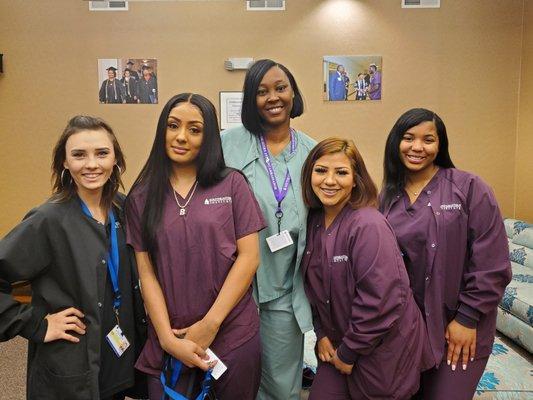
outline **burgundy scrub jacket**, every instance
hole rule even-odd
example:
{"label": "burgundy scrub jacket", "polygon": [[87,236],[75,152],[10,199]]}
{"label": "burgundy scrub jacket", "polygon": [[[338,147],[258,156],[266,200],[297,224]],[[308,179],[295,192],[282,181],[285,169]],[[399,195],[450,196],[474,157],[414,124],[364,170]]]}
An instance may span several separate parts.
{"label": "burgundy scrub jacket", "polygon": [[313,321],[318,340],[326,335],[337,350],[338,357],[345,363],[354,364],[352,374],[347,378],[351,399],[375,399],[379,398],[402,399],[409,397],[418,390],[420,371],[431,366],[426,331],[422,316],[413,298],[406,270],[393,231],[383,216],[374,208],[353,209],[348,204],[326,230],[324,226],[324,213],[316,210],[309,215],[307,245],[302,264],[306,291],[312,307]]}
{"label": "burgundy scrub jacket", "polygon": [[[486,357],[491,354],[495,331],[497,308],[506,287],[512,277],[507,240],[501,214],[492,191],[478,176],[452,168],[439,170],[435,178],[436,184],[426,188],[420,195],[432,210],[425,224],[427,231],[425,288],[423,297],[424,301],[425,317],[434,359],[434,365],[438,366],[446,355],[445,329],[451,320],[456,318],[460,321],[472,321],[477,328],[476,359]],[[407,194],[403,193],[397,196],[382,212],[394,229],[407,222],[400,217],[403,205],[402,196]]]}

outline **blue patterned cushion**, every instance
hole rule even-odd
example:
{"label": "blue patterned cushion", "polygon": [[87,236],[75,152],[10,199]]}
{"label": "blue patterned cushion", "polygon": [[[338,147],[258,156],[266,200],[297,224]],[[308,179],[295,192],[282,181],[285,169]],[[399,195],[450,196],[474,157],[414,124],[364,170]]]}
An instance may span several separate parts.
{"label": "blue patterned cushion", "polygon": [[504,310],[509,312],[529,325],[533,327],[533,271],[531,268],[523,266],[514,262],[511,262],[513,273],[513,278],[505,290],[500,306]]}
{"label": "blue patterned cushion", "polygon": [[515,263],[523,265],[533,269],[533,249],[520,245],[516,244],[512,242],[509,242],[509,256],[511,261]]}
{"label": "blue patterned cushion", "polygon": [[[513,239],[515,235],[517,235],[524,230],[524,229],[533,227],[533,225],[520,220],[513,219],[509,218],[505,218],[507,219],[504,219],[504,224],[506,232],[508,238]],[[528,247],[532,247],[531,245]]]}
{"label": "blue patterned cushion", "polygon": [[516,232],[512,240],[513,243],[519,245],[524,246],[530,249],[533,249],[533,228],[532,226],[529,226],[525,227],[520,227],[520,230]]}
{"label": "blue patterned cushion", "polygon": [[503,309],[499,306],[496,325],[497,330],[531,353],[533,353],[533,327]]}

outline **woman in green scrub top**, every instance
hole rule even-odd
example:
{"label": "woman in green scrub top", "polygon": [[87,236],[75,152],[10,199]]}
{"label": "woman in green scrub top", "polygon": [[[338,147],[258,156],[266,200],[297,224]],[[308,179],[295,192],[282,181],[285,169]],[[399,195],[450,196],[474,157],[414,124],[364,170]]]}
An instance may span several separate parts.
{"label": "woman in green scrub top", "polygon": [[255,62],[246,74],[243,91],[242,126],[229,129],[221,134],[226,165],[242,170],[248,179],[269,226],[259,233],[261,262],[254,281],[254,295],[259,308],[261,324],[260,329],[262,344],[262,376],[258,400],[298,400],[301,387],[304,333],[312,328],[310,308],[304,290],[299,266],[305,245],[307,210],[303,203],[300,184],[301,169],[308,154],[317,142],[301,132],[290,127],[291,119],[303,114],[303,100],[293,75],[286,67],[272,60],[266,59]]}

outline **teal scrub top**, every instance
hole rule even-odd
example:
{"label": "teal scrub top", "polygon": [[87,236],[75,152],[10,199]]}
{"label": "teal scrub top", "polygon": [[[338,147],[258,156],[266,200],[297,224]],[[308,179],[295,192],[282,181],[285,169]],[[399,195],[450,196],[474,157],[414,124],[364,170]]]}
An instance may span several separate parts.
{"label": "teal scrub top", "polygon": [[312,329],[311,312],[304,290],[302,277],[299,267],[305,247],[307,214],[307,210],[303,202],[301,187],[301,171],[306,158],[317,142],[300,131],[295,131],[296,151],[291,155],[289,145],[277,156],[271,158],[279,187],[283,184],[287,168],[292,178],[288,193],[282,203],[283,217],[281,223],[281,231],[288,230],[295,244],[272,253],[267,245],[266,238],[278,233],[278,222],[275,216],[277,204],[262,155],[259,140],[242,126],[223,131],[221,138],[226,165],[243,171],[250,183],[267,223],[267,228],[259,232],[260,242],[260,263],[254,284],[254,293],[259,304],[263,304],[277,299],[292,292],[292,307],[302,333]]}

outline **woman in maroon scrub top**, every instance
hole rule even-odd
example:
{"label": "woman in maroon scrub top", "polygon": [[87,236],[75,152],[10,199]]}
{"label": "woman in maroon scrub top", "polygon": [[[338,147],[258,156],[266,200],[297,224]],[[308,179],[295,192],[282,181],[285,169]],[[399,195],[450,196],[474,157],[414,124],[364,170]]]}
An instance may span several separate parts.
{"label": "woman in maroon scrub top", "polygon": [[[159,400],[162,394],[162,386],[159,380],[166,352],[190,367],[198,367],[206,371],[205,350],[209,347],[229,369],[214,384],[218,399],[255,399],[260,379],[260,345],[258,312],[252,296],[251,282],[258,265],[258,232],[265,226],[259,207],[243,175],[237,171],[225,167],[215,108],[205,97],[196,94],[184,93],[174,97],[165,105],[159,119],[155,140],[147,162],[134,184],[127,201],[128,242],[135,249],[144,299],[149,316],[148,340],[135,367],[149,375],[150,399]],[[177,385],[178,392],[186,393],[192,368],[184,371]],[[196,374],[199,385],[204,373]]]}
{"label": "woman in maroon scrub top", "polygon": [[499,208],[490,188],[478,176],[455,169],[448,152],[448,142],[445,125],[434,112],[424,109],[412,109],[403,114],[394,125],[388,137],[385,150],[383,191],[380,196],[380,208],[395,231],[408,271],[415,298],[426,320],[433,358],[434,368],[422,374],[421,397],[432,400],[445,399],[463,400],[471,399],[490,355],[494,338],[497,306],[511,277],[507,240]]}
{"label": "woman in maroon scrub top", "polygon": [[319,143],[310,153],[304,165],[302,184],[304,201],[311,210],[308,220],[307,244],[302,266],[306,291],[313,311],[313,322],[318,340],[316,350],[319,361],[317,372],[311,391],[310,400],[408,399],[418,390],[420,372],[428,363],[427,337],[423,319],[412,295],[406,270],[392,229],[376,208],[377,190],[368,173],[362,158],[352,141],[330,138]]}

